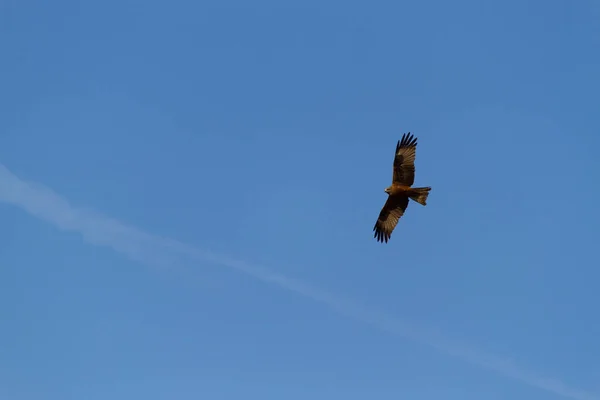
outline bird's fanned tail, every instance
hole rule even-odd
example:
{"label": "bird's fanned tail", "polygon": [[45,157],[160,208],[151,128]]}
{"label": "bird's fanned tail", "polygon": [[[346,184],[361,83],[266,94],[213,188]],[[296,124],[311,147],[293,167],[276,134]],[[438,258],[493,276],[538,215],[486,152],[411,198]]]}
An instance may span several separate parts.
{"label": "bird's fanned tail", "polygon": [[422,187],[420,188],[411,188],[411,194],[409,195],[410,199],[424,206],[426,205],[426,203],[431,187]]}

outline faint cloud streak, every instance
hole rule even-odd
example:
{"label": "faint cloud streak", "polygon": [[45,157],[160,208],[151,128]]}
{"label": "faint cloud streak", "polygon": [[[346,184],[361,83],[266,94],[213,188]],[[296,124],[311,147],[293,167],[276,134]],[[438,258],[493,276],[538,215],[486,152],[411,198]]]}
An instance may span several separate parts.
{"label": "faint cloud streak", "polygon": [[224,256],[201,250],[169,238],[152,235],[114,219],[85,209],[72,207],[69,202],[50,189],[39,184],[24,181],[0,164],[0,201],[17,206],[33,216],[48,222],[63,230],[80,233],[86,241],[94,245],[110,247],[136,261],[152,266],[167,267],[183,256],[199,261],[210,262],[231,268],[267,283],[298,294],[326,306],[338,313],[383,330],[430,346],[442,352],[483,368],[489,369],[515,380],[563,397],[575,400],[600,400],[599,396],[570,387],[556,379],[545,378],[536,373],[524,369],[513,362],[457,343],[380,311],[368,308],[351,300],[336,296],[307,283],[272,272],[266,269]]}

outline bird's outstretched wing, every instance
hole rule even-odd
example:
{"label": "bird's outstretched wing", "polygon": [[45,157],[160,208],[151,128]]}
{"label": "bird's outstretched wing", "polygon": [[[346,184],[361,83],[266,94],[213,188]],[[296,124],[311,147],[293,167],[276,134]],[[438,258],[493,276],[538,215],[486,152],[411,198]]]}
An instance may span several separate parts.
{"label": "bird's outstretched wing", "polygon": [[403,134],[402,139],[397,143],[395,156],[393,166],[393,176],[392,181],[395,183],[410,187],[414,183],[415,169],[415,164],[417,140],[410,132],[407,134]]}
{"label": "bird's outstretched wing", "polygon": [[373,229],[374,231],[374,237],[380,242],[388,242],[395,227],[407,208],[410,199],[406,196],[400,195],[390,195],[388,198],[381,211]]}

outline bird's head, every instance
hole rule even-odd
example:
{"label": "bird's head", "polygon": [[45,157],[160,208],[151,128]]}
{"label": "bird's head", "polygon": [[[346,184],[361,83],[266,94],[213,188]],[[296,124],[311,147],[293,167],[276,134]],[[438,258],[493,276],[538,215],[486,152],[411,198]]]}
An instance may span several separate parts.
{"label": "bird's head", "polygon": [[387,195],[391,194],[391,187],[391,186],[384,189],[385,193],[389,194]]}

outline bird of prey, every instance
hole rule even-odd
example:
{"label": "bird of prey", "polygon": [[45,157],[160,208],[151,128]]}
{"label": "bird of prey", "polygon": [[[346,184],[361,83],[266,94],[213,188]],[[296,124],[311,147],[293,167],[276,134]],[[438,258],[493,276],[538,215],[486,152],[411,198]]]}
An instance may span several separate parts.
{"label": "bird of prey", "polygon": [[426,205],[426,200],[432,187],[425,187],[411,188],[414,182],[416,149],[417,139],[410,132],[407,134],[403,134],[402,139],[397,143],[393,167],[393,171],[392,184],[384,190],[388,195],[387,200],[381,211],[373,229],[375,238],[380,242],[388,242],[395,227],[407,208],[410,199],[424,206]]}

